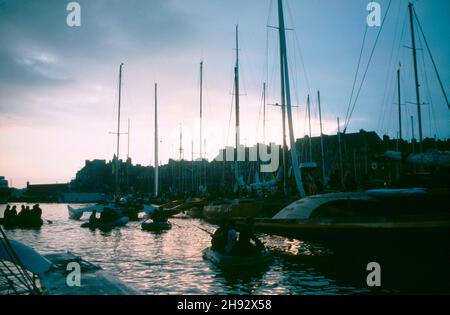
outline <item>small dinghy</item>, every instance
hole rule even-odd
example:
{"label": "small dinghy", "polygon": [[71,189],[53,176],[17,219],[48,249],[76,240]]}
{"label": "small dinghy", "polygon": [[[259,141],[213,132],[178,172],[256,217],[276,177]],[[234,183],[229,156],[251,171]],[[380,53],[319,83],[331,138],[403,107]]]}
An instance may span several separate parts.
{"label": "small dinghy", "polygon": [[42,226],[44,222],[41,218],[29,220],[17,220],[11,221],[13,222],[3,219],[5,218],[0,218],[0,225],[3,225],[5,229],[13,229],[17,228],[24,229],[38,229]]}
{"label": "small dinghy", "polygon": [[67,206],[69,215],[69,218],[73,220],[80,220],[84,213],[87,212],[89,213],[95,211],[98,213],[102,212],[105,205],[101,204],[97,204],[93,205],[90,205],[78,208],[73,207],[69,205]]}
{"label": "small dinghy", "polygon": [[243,256],[229,256],[213,250],[210,247],[203,250],[203,258],[209,260],[219,267],[228,268],[233,268],[237,267],[241,268],[249,267],[262,266],[270,263],[273,258],[269,250],[265,249],[255,255]]}
{"label": "small dinghy", "polygon": [[129,222],[129,218],[124,216],[114,221],[107,223],[97,222],[93,223],[89,222],[86,222],[81,225],[82,228],[86,228],[95,229],[97,228],[102,230],[106,230],[111,229],[115,227],[119,227],[124,226]]}
{"label": "small dinghy", "polygon": [[149,231],[160,231],[167,230],[171,229],[172,225],[169,221],[165,221],[157,222],[153,221],[151,222],[145,222],[141,224],[141,226],[142,230]]}

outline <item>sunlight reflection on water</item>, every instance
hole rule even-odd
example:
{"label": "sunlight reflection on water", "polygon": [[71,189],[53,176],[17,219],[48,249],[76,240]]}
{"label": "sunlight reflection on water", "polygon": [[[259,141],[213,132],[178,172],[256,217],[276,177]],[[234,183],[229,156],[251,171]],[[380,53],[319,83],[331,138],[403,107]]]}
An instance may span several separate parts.
{"label": "sunlight reflection on water", "polygon": [[[213,231],[216,227],[200,220],[175,218],[170,220],[174,223],[171,230],[158,234],[142,231],[139,222],[129,222],[127,226],[107,232],[80,228],[80,222],[68,219],[67,205],[63,204],[43,204],[43,218],[52,221],[52,225],[46,222],[40,230],[7,230],[7,235],[32,247],[41,253],[49,253],[57,251],[69,251],[79,255],[84,259],[111,271],[123,281],[149,294],[346,294],[367,292],[366,289],[356,288],[350,285],[338,285],[336,280],[323,275],[313,267],[287,260],[277,256],[271,265],[263,270],[225,272],[202,258],[202,250],[210,245],[210,236],[195,226],[200,226],[204,229]],[[312,250],[298,241],[290,241],[280,237],[267,237],[263,240],[269,245],[279,247],[292,254],[305,253],[306,256],[315,254]],[[0,209],[0,217],[4,209],[4,204]]]}

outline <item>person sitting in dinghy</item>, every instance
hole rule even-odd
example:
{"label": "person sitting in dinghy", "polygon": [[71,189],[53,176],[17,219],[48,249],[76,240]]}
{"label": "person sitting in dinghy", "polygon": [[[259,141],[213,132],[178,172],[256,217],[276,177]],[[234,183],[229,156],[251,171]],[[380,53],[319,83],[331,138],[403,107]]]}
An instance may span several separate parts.
{"label": "person sitting in dinghy", "polygon": [[89,218],[89,223],[92,224],[98,223],[97,222],[98,220],[96,216],[97,213],[96,210],[93,210]]}
{"label": "person sitting in dinghy", "polygon": [[11,222],[12,222],[12,218],[11,214],[12,210],[10,207],[10,205],[7,205],[3,215],[5,224],[7,224]]}
{"label": "person sitting in dinghy", "polygon": [[166,217],[161,208],[156,208],[151,215],[152,220],[159,223],[166,222],[168,221],[167,216]]}
{"label": "person sitting in dinghy", "polygon": [[235,228],[235,224],[233,220],[229,220],[216,230],[212,237],[212,250],[217,251],[224,254],[229,254],[232,252],[237,240],[237,232]]}
{"label": "person sitting in dinghy", "polygon": [[31,216],[33,221],[39,221],[41,218],[42,214],[42,210],[39,206],[39,204],[35,204],[32,208],[30,215]]}
{"label": "person sitting in dinghy", "polygon": [[233,252],[238,256],[254,255],[258,253],[264,249],[264,245],[256,236],[254,232],[254,219],[250,217],[245,220],[245,225],[239,229],[239,238],[237,242]]}
{"label": "person sitting in dinghy", "polygon": [[114,221],[119,219],[119,216],[117,212],[110,208],[106,207],[105,207],[100,216],[100,222],[104,224],[106,224]]}
{"label": "person sitting in dinghy", "polygon": [[232,220],[230,224],[229,229],[227,235],[227,242],[225,248],[225,252],[228,254],[232,254],[234,250],[237,241],[238,235],[235,226],[235,222]]}

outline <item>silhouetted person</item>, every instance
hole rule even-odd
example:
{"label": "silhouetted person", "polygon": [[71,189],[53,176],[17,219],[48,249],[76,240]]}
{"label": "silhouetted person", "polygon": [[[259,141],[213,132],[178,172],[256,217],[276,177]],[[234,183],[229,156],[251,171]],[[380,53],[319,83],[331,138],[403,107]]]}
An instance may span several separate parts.
{"label": "silhouetted person", "polygon": [[167,221],[167,217],[166,216],[161,208],[157,208],[151,215],[152,220],[155,222],[165,222]]}
{"label": "silhouetted person", "polygon": [[97,221],[97,219],[96,215],[97,213],[95,209],[91,214],[89,218],[89,223],[92,224],[96,223]]}
{"label": "silhouetted person", "polygon": [[118,215],[117,212],[110,208],[106,207],[105,207],[100,216],[100,222],[105,223],[109,223],[114,221],[118,219]]}
{"label": "silhouetted person", "polygon": [[39,206],[39,204],[35,204],[32,209],[30,213],[31,218],[32,216],[33,221],[37,221],[41,219],[42,211],[42,210]]}
{"label": "silhouetted person", "polygon": [[13,226],[17,224],[18,222],[18,218],[16,208],[16,206],[13,206],[12,208],[8,205],[5,210],[4,213],[4,225]]}
{"label": "silhouetted person", "polygon": [[16,217],[17,215],[16,205],[14,205],[11,210],[11,215],[12,217]]}
{"label": "silhouetted person", "polygon": [[10,205],[7,205],[4,212],[4,216],[5,218],[8,214],[9,216],[9,214],[11,210]]}
{"label": "silhouetted person", "polygon": [[7,205],[3,215],[5,225],[6,224],[7,224],[11,222],[11,209],[9,205]]}
{"label": "silhouetted person", "polygon": [[258,239],[254,233],[254,219],[250,217],[246,219],[244,226],[240,228],[239,239],[236,244],[234,251],[237,255],[250,255],[255,254],[261,251],[264,247],[263,243]]}
{"label": "silhouetted person", "polygon": [[234,247],[237,239],[237,233],[235,227],[235,222],[231,219],[226,221],[223,225],[216,230],[212,237],[211,243],[212,243],[211,249],[220,252],[224,254],[230,254]]}

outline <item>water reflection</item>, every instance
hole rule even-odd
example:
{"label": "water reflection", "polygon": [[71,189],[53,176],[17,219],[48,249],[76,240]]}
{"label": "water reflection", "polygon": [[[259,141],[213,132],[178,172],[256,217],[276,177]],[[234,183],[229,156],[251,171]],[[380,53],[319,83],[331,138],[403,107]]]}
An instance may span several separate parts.
{"label": "water reflection", "polygon": [[[365,283],[367,273],[365,267],[368,262],[353,255],[344,258],[321,246],[275,236],[262,236],[264,243],[274,250],[275,258],[271,264],[262,269],[240,270],[227,271],[221,269],[202,258],[202,250],[210,245],[210,235],[203,230],[212,231],[217,227],[195,219],[172,219],[172,229],[158,233],[142,231],[138,222],[131,222],[125,227],[108,231],[91,230],[80,227],[81,222],[69,220],[66,204],[43,204],[43,219],[52,220],[53,224],[46,223],[38,230],[8,230],[6,235],[31,246],[43,254],[58,251],[70,251],[112,272],[122,280],[149,294],[345,294],[379,292],[368,288]],[[394,290],[383,288],[388,292],[399,292],[398,288]],[[1,205],[0,212],[1,217],[5,206]]]}

